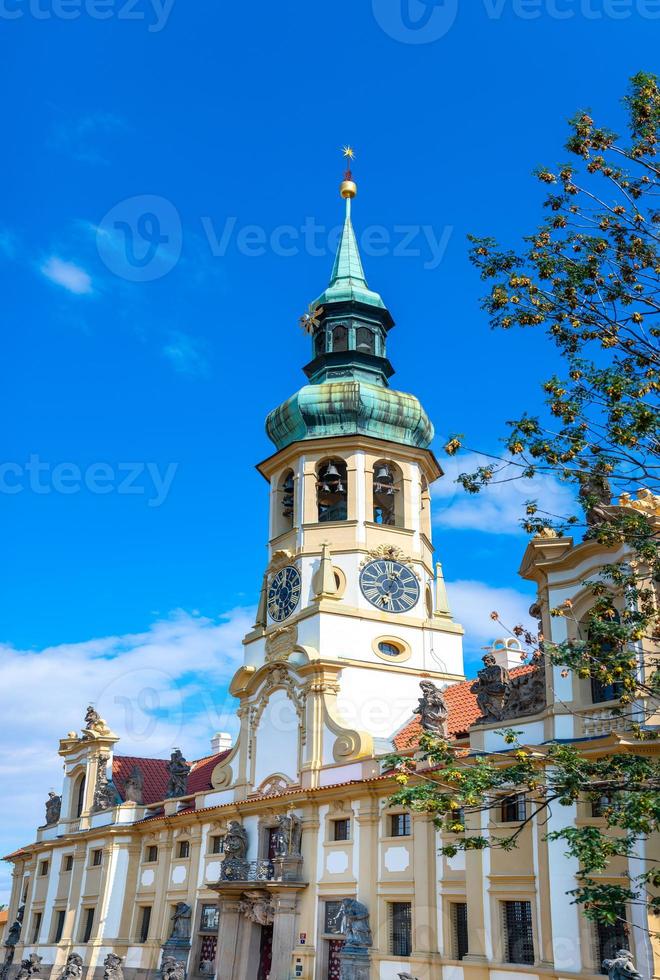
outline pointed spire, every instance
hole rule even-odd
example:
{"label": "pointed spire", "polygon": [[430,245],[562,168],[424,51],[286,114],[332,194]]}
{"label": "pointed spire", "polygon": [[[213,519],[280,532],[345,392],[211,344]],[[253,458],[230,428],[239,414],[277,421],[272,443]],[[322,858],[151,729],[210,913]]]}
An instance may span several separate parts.
{"label": "pointed spire", "polygon": [[329,285],[333,286],[340,280],[351,280],[353,285],[367,286],[356,238],[351,219],[351,197],[347,195],[345,199],[346,207],[346,213],[344,225],[333,268]]}
{"label": "pointed spire", "polygon": [[435,596],[435,616],[452,619],[444,576],[441,563],[437,562],[436,567]]}

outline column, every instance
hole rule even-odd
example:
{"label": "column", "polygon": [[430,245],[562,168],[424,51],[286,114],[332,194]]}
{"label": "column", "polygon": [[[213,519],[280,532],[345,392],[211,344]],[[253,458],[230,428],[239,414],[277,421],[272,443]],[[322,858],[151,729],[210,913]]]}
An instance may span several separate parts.
{"label": "column", "polygon": [[273,937],[271,974],[273,978],[288,978],[292,972],[292,959],[296,942],[296,915],[297,897],[295,893],[274,891],[271,896],[274,908]]}

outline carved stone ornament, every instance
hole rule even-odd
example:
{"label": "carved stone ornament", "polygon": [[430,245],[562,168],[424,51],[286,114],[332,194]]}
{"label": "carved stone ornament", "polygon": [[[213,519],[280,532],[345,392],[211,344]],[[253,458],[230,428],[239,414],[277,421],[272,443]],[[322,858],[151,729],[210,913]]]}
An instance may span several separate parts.
{"label": "carved stone ornament", "polygon": [[20,967],[15,980],[26,980],[40,973],[40,967],[43,957],[33,953],[21,961]]}
{"label": "carved stone ornament", "polygon": [[109,736],[112,734],[109,727],[92,705],[88,705],[83,725],[82,736],[85,740]]}
{"label": "carved stone ornament", "polygon": [[272,795],[284,792],[289,788],[290,784],[285,777],[277,775],[267,777],[258,788],[259,795]]}
{"label": "carved stone ornament", "polygon": [[433,682],[426,680],[419,683],[423,694],[418,702],[418,706],[412,713],[420,716],[420,724],[424,731],[445,738],[447,733],[447,722],[448,710],[442,693]]}
{"label": "carved stone ornament", "polygon": [[25,906],[21,905],[18,910],[16,918],[8,931],[4,945],[7,947],[15,947],[18,943],[20,939],[23,921]]}
{"label": "carved stone ornament", "polygon": [[109,760],[109,756],[100,755],[97,760],[96,782],[95,787],[92,808],[92,812],[100,812],[116,806],[119,801],[116,789],[108,779],[107,774],[107,767]]}
{"label": "carved stone ornament", "polygon": [[642,976],[635,968],[632,955],[630,951],[626,949],[622,949],[618,951],[613,959],[604,959],[602,966],[605,971],[606,969],[609,980],[643,980]]}
{"label": "carved stone ornament", "polygon": [[412,566],[412,559],[396,546],[386,544],[382,544],[377,547],[369,551],[366,556],[360,564],[360,569],[372,561],[378,559],[387,559],[400,562],[406,565]]}
{"label": "carved stone ornament", "polygon": [[272,556],[267,569],[268,574],[272,574],[291,563],[294,558],[294,554],[289,550],[281,549],[275,551]]}
{"label": "carved stone ornament", "polygon": [[176,959],[176,957],[169,955],[163,956],[160,968],[160,975],[163,980],[185,980],[186,972],[186,967],[184,962]]}
{"label": "carved stone ornament", "polygon": [[301,857],[302,821],[296,814],[280,814],[277,819],[278,820],[275,847],[275,852],[277,856],[284,857]]}
{"label": "carved stone ornament", "polygon": [[245,880],[248,870],[247,854],[248,846],[248,838],[246,830],[238,821],[233,820],[229,822],[227,832],[224,839],[224,858],[222,865],[221,877],[225,880]]}
{"label": "carved stone ornament", "polygon": [[648,517],[660,517],[660,496],[655,495],[648,488],[640,488],[636,494],[636,499],[631,497],[628,493],[622,494],[619,500],[619,505],[633,508]]}
{"label": "carved stone ornament", "polygon": [[187,795],[187,789],[188,777],[191,770],[190,766],[185,760],[180,749],[176,748],[172,752],[170,760],[166,766],[169,776],[166,792],[166,798],[175,798]]}
{"label": "carved stone ornament", "polygon": [[103,980],[124,980],[123,970],[122,968],[123,958],[113,953],[109,953],[104,960],[104,967]]}
{"label": "carved stone ornament", "polygon": [[49,791],[48,798],[45,805],[46,825],[51,825],[55,824],[59,821],[61,812],[62,797],[53,791]]}
{"label": "carved stone ornament", "polygon": [[286,661],[291,654],[297,642],[298,634],[297,625],[292,625],[279,628],[275,630],[267,636],[265,646],[265,656],[266,662],[281,661]]}
{"label": "carved stone ornament", "polygon": [[143,805],[143,797],[144,777],[142,771],[139,766],[135,765],[125,782],[124,787],[124,797],[125,801]]}
{"label": "carved stone ornament", "polygon": [[504,667],[499,665],[492,654],[486,654],[483,658],[484,667],[478,672],[477,680],[472,684],[470,689],[475,695],[481,715],[476,724],[518,718],[536,713],[544,708],[546,703],[545,690],[545,671],[543,663],[533,671],[511,678],[509,671]]}
{"label": "carved stone ornament", "polygon": [[66,962],[59,976],[59,980],[78,980],[82,977],[83,965],[82,957],[76,953],[71,953],[67,958]]}
{"label": "carved stone ornament", "polygon": [[239,909],[248,920],[256,924],[263,926],[267,926],[272,925],[274,918],[274,906],[268,893],[256,890],[245,892],[239,904]]}
{"label": "carved stone ornament", "polygon": [[191,933],[191,924],[192,908],[186,903],[181,901],[176,904],[171,919],[172,924],[171,931],[168,941],[173,944],[181,942],[186,943],[189,941]]}
{"label": "carved stone ornament", "polygon": [[366,950],[373,945],[373,939],[369,921],[369,913],[366,906],[353,898],[347,898],[342,901],[334,921],[340,933],[344,935],[344,950]]}

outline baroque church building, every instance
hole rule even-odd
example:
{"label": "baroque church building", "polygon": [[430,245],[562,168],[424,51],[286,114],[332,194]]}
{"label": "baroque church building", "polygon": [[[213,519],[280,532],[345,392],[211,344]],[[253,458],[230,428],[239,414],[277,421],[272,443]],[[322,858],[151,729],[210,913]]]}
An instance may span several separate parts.
{"label": "baroque church building", "polygon": [[[391,388],[387,343],[393,320],[380,295],[368,287],[350,217],[356,186],[349,172],[340,188],[347,214],[329,284],[304,317],[312,348],[304,386],[270,413],[265,424],[275,452],[259,465],[269,497],[269,547],[255,624],[244,640],[244,661],[231,682],[240,728],[234,744],[224,735],[213,736],[208,757],[190,762],[177,750],[167,760],[121,756],[118,736],[94,709],[59,743],[64,772],[61,795],[50,794],[45,821],[27,845],[7,857],[14,869],[3,980],[16,975],[54,980],[183,980],[397,980],[399,976],[430,980],[564,980],[599,976],[603,957],[627,945],[644,979],[660,973],[640,906],[629,908],[628,934],[593,926],[569,899],[579,869],[560,842],[546,839],[553,825],[603,823],[597,809],[582,803],[550,814],[547,825],[529,820],[513,853],[495,849],[442,856],[438,848],[456,832],[390,803],[397,784],[381,760],[394,750],[414,754],[422,727],[446,733],[468,755],[506,751],[501,722],[513,717],[522,743],[533,747],[558,738],[591,755],[640,750],[624,719],[613,714],[615,693],[555,668],[523,663],[517,639],[495,640],[477,680],[464,679],[461,625],[454,620],[432,542],[431,487],[443,474],[431,450],[433,426],[417,397]],[[591,541],[540,535],[528,543],[519,573],[538,588],[532,612],[548,640],[563,640],[572,623],[549,612],[569,598],[579,622],[589,600],[581,583],[614,556]],[[466,816],[468,829],[496,839],[527,819],[525,798],[505,797],[500,807]],[[623,883],[644,864],[643,846],[637,858],[617,860],[608,874]],[[659,500],[642,493],[619,504],[660,516]]]}

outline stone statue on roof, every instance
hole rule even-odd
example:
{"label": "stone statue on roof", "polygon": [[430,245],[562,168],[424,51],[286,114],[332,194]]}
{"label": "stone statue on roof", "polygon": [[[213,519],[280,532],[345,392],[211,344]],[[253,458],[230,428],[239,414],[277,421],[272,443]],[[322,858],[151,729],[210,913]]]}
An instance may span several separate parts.
{"label": "stone statue on roof", "polygon": [[187,787],[188,777],[192,767],[186,762],[180,749],[176,748],[172,752],[170,760],[166,766],[169,776],[166,793],[166,798],[175,798],[187,795]]}
{"label": "stone statue on roof", "polygon": [[502,720],[504,713],[504,706],[511,687],[511,680],[509,672],[506,668],[498,664],[495,656],[491,653],[487,653],[482,659],[484,667],[478,671],[477,680],[472,684],[470,689],[476,696],[477,704],[481,712],[480,722],[495,721]]}
{"label": "stone statue on roof", "polygon": [[418,702],[418,706],[412,713],[420,716],[420,723],[423,731],[445,738],[447,733],[447,722],[448,710],[442,693],[432,681],[426,680],[419,683],[423,694]]}
{"label": "stone statue on roof", "polygon": [[45,815],[46,823],[49,826],[55,824],[59,821],[61,812],[62,797],[53,791],[49,791],[48,798],[45,805],[46,817]]}
{"label": "stone statue on roof", "polygon": [[33,953],[21,961],[20,967],[15,980],[28,980],[40,972],[40,967],[43,957]]}
{"label": "stone statue on roof", "polygon": [[4,945],[7,947],[13,947],[17,945],[20,939],[23,921],[25,906],[21,905],[18,910],[16,918],[8,931]]}
{"label": "stone statue on roof", "polygon": [[144,777],[141,769],[138,765],[134,765],[129,775],[124,784],[124,797],[125,801],[142,805],[144,801],[143,795],[144,781]]}
{"label": "stone statue on roof", "polygon": [[86,712],[83,727],[82,737],[86,740],[111,735],[111,731],[109,727],[92,705],[89,705]]}

